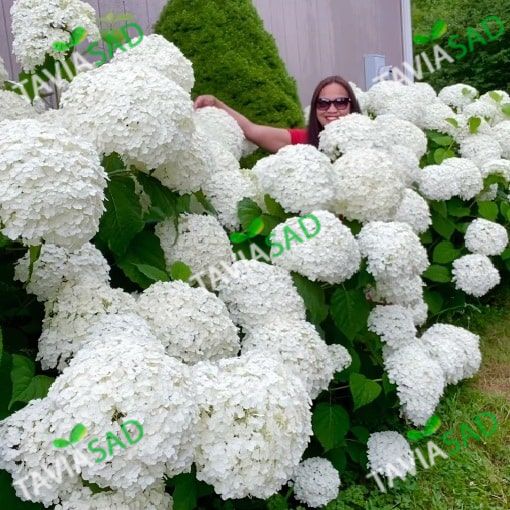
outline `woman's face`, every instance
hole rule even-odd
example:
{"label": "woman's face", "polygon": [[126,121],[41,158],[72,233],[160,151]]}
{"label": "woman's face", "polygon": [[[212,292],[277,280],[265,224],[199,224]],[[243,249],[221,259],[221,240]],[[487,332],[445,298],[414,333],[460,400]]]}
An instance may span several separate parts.
{"label": "woman's face", "polygon": [[[331,103],[327,110],[321,110],[316,105],[316,111],[318,120],[321,125],[324,126],[334,121],[343,116],[348,115],[351,111],[351,104],[348,102],[346,109],[337,109],[335,105]],[[341,85],[337,83],[332,83],[325,86],[321,91],[317,99],[328,99],[332,100],[340,98],[348,98],[349,96],[347,90]]]}

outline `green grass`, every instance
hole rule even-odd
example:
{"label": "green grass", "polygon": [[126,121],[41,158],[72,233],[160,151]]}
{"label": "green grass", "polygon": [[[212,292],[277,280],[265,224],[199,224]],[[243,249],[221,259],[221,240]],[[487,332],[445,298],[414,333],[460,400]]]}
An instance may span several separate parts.
{"label": "green grass", "polygon": [[[475,377],[461,384],[449,388],[436,413],[443,420],[439,434],[451,430],[457,439],[461,439],[459,428],[462,423],[473,423],[472,419],[478,413],[485,411],[493,412],[498,418],[499,430],[484,442],[473,439],[456,456],[445,459],[437,457],[435,466],[427,470],[418,468],[417,477],[409,477],[403,482],[397,481],[394,488],[385,493],[378,491],[373,480],[369,481],[374,485],[355,485],[342,490],[338,499],[327,506],[327,510],[506,510],[510,509],[510,286],[503,284],[489,304],[478,310],[469,309],[463,314],[452,318],[452,322],[465,327],[481,336],[483,358],[481,370]],[[426,441],[420,441],[420,449],[426,452]]]}

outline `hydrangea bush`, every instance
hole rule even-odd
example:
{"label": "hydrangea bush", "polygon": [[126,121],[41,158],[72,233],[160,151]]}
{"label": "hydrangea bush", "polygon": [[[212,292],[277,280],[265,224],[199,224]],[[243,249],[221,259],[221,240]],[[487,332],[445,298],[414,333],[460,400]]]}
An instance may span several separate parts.
{"label": "hydrangea bush", "polygon": [[[0,401],[0,467],[11,476],[17,498],[69,510],[90,508],[155,509],[180,508],[259,508],[320,507],[335,499],[347,480],[362,480],[370,470],[383,475],[401,456],[409,460],[406,472],[414,469],[410,446],[401,433],[407,426],[423,427],[434,413],[447,386],[476,375],[481,363],[479,338],[467,330],[445,323],[446,312],[475,305],[510,272],[508,183],[510,179],[509,95],[499,90],[477,98],[477,91],[460,84],[436,94],[428,85],[381,82],[365,93],[356,88],[365,112],[332,122],[321,135],[319,150],[308,146],[289,147],[259,161],[252,171],[239,167],[247,143],[231,119],[212,108],[193,113],[190,92],[194,81],[192,65],[173,44],[156,35],[110,63],[74,79],[62,98],[63,108],[41,114],[18,105],[20,97],[6,90],[1,97],[13,108],[0,127],[1,360],[0,376],[8,401]],[[87,426],[89,439],[119,433],[125,420],[138,420],[145,432],[139,444],[111,452],[106,462],[85,464],[79,475],[41,483],[41,476],[59,462],[53,439],[67,436],[78,422]],[[306,214],[314,216],[321,226],[312,236],[299,229]],[[69,0],[75,22],[88,21],[88,10]],[[32,15],[34,25],[59,14],[53,9]],[[204,288],[196,288],[195,274],[206,271]],[[0,489],[14,499],[11,484]],[[83,441],[74,447],[90,456]]]}

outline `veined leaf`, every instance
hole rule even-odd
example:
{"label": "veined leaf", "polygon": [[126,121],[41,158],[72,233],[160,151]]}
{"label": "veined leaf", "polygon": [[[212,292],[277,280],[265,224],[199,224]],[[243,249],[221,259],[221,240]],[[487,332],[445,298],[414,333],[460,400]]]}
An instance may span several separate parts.
{"label": "veined leaf", "polygon": [[502,101],[503,97],[502,95],[494,91],[490,91],[489,94],[489,95],[495,102],[499,103]]}
{"label": "veined leaf", "polygon": [[447,267],[439,265],[433,264],[422,274],[423,277],[434,282],[443,283],[449,283],[451,280],[451,276],[450,271]]}
{"label": "veined leaf", "polygon": [[253,220],[258,217],[262,215],[262,211],[258,205],[252,200],[248,198],[244,198],[243,200],[239,201],[237,209],[239,218],[241,222],[243,229],[247,229]]}
{"label": "veined leaf", "polygon": [[194,475],[189,473],[178,474],[174,479],[175,485],[175,489],[172,495],[173,499],[173,510],[193,510],[196,508],[197,500],[197,482]]}
{"label": "veined leaf", "polygon": [[339,405],[323,403],[319,403],[314,410],[312,418],[312,426],[315,435],[326,451],[341,445],[349,429],[350,423],[349,415],[345,409]]}
{"label": "veined leaf", "polygon": [[490,221],[494,221],[498,218],[499,210],[498,206],[495,202],[485,201],[478,203],[478,210],[481,217]]}
{"label": "veined leaf", "polygon": [[144,275],[148,278],[155,282],[160,281],[168,282],[170,279],[168,274],[163,270],[155,267],[148,264],[136,264],[135,262],[134,266]]}
{"label": "veined leaf", "polygon": [[444,240],[440,242],[435,248],[433,254],[433,262],[440,264],[447,264],[458,258],[460,255],[460,250],[455,249],[454,245],[449,241]]}
{"label": "veined leaf", "polygon": [[470,117],[468,122],[469,128],[471,134],[476,134],[481,124],[481,118],[477,117]]}
{"label": "veined leaf", "polygon": [[191,268],[186,264],[180,261],[176,261],[171,267],[170,272],[172,280],[177,280],[188,281],[192,274]]}
{"label": "veined leaf", "polygon": [[348,339],[353,340],[357,333],[361,331],[366,326],[370,308],[362,289],[346,290],[338,287],[333,294],[331,299],[330,312],[335,324],[339,329]]}
{"label": "veined leaf", "polygon": [[354,373],[350,375],[349,384],[354,403],[354,410],[356,410],[363,406],[368,404],[375,400],[380,394],[382,390],[381,386],[376,382],[369,379],[362,374]]}
{"label": "veined leaf", "polygon": [[294,284],[297,288],[298,292],[302,297],[311,320],[315,324],[319,324],[324,321],[328,314],[328,307],[326,304],[324,291],[318,283],[311,281],[297,273],[293,273],[292,276]]}
{"label": "veined leaf", "polygon": [[458,128],[459,126],[459,125],[458,121],[454,118],[446,118],[445,121],[452,125],[454,127]]}

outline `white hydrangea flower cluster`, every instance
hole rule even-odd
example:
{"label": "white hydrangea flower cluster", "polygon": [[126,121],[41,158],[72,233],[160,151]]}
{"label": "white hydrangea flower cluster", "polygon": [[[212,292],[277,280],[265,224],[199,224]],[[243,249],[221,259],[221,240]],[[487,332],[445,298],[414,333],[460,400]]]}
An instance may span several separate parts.
{"label": "white hydrangea flower cluster", "polygon": [[448,200],[454,196],[458,196],[465,200],[469,200],[475,197],[483,188],[483,181],[481,172],[477,165],[469,159],[465,158],[447,158],[439,165],[434,165],[426,166],[422,171],[420,183],[420,192],[427,198],[431,200]]}
{"label": "white hydrangea flower cluster", "polygon": [[502,157],[510,160],[510,120],[506,120],[499,123],[492,128],[490,132],[499,144],[502,151]]}
{"label": "white hydrangea flower cluster", "polygon": [[389,478],[404,478],[407,473],[413,473],[415,470],[415,459],[410,445],[403,435],[395,431],[384,431],[370,434],[367,445],[368,468],[374,472],[385,476]]}
{"label": "white hydrangea flower cluster", "polygon": [[496,160],[490,160],[485,163],[481,168],[482,177],[484,178],[490,175],[499,175],[503,177],[510,184],[510,159],[498,159]]}
{"label": "white hydrangea flower cluster", "polygon": [[162,184],[170,189],[178,191],[181,194],[192,193],[200,190],[212,175],[213,169],[212,161],[213,155],[206,138],[198,132],[196,130],[192,135],[188,146],[184,149],[176,150],[171,158],[164,164],[155,169],[151,175],[159,180]]}
{"label": "white hydrangea flower cluster", "polygon": [[463,158],[469,159],[475,163],[479,167],[483,166],[486,162],[491,160],[500,159],[502,154],[502,149],[498,141],[493,136],[486,134],[475,134],[465,138],[460,145],[460,153]]}
{"label": "white hydrangea flower cluster", "polygon": [[57,59],[63,60],[63,53],[55,51],[52,46],[54,42],[67,41],[72,31],[81,26],[88,32],[88,36],[92,41],[100,38],[99,30],[95,22],[96,11],[86,2],[79,0],[46,0],[42,2],[38,0],[16,0],[11,7],[13,40],[13,52],[25,71],[31,71],[36,67],[43,64],[47,55]]}
{"label": "white hydrangea flower cluster", "polygon": [[330,209],[333,205],[335,193],[335,183],[330,160],[311,145],[295,145],[282,148],[278,153],[259,160],[253,168],[253,172],[258,181],[258,187],[264,194],[268,194],[280,203],[285,211],[296,213],[308,213],[316,209]]}
{"label": "white hydrangea flower cluster", "polygon": [[[138,421],[143,427],[143,438],[133,447],[115,449],[115,455],[108,454],[108,461],[85,466],[82,472],[82,479],[123,492],[132,498],[162,478],[164,472],[170,476],[187,471],[191,466],[195,441],[194,432],[198,417],[198,407],[194,401],[188,368],[175,359],[165,356],[162,344],[146,331],[130,334],[121,328],[112,330],[107,342],[101,336],[102,324],[91,330],[89,340],[51,387],[47,398],[59,403],[52,415],[52,421],[57,422],[73,419],[75,423],[85,423],[92,437],[104,438],[109,430],[121,438],[122,417]],[[98,360],[108,360],[99,364]],[[134,434],[130,427],[130,436]]]}
{"label": "white hydrangea flower cluster", "polygon": [[352,82],[349,81],[349,84],[352,88],[361,110],[365,115],[367,112],[367,103],[368,101],[367,92],[363,91],[356,83]]}
{"label": "white hydrangea flower cluster", "polygon": [[67,497],[61,499],[61,503],[55,506],[55,510],[158,510],[172,510],[173,506],[173,501],[171,496],[165,492],[165,488],[164,484],[160,484],[151,487],[131,498],[127,497],[125,493],[117,491],[110,491],[94,493],[86,486],[81,489],[72,493]]}
{"label": "white hydrangea flower cluster", "polygon": [[396,222],[408,223],[416,234],[420,234],[426,231],[432,223],[431,215],[429,206],[426,200],[420,195],[412,189],[405,189],[403,193],[403,198],[399,206],[393,219]]}
{"label": "white hydrangea flower cluster", "polygon": [[69,361],[86,343],[88,336],[88,330],[101,315],[108,314],[127,313],[135,310],[135,302],[134,298],[120,289],[113,289],[99,280],[93,279],[84,279],[78,283],[71,281],[62,285],[53,302],[47,302],[46,307],[46,314],[43,323],[43,330],[39,340],[39,349],[37,357],[43,369],[57,368],[61,371],[68,365]]}
{"label": "white hydrangea flower cluster", "polygon": [[183,54],[179,48],[162,36],[158,34],[151,34],[143,37],[142,41],[136,46],[126,51],[117,50],[112,61],[114,63],[128,60],[133,66],[150,67],[159,72],[167,78],[180,86],[189,94],[194,86],[195,79],[192,64]]}
{"label": "white hydrangea flower cluster", "polygon": [[462,83],[444,87],[439,93],[438,97],[443,103],[456,109],[462,109],[473,102],[478,98],[479,94],[476,88]]}
{"label": "white hydrangea flower cluster", "polygon": [[294,285],[290,274],[284,269],[253,260],[239,260],[232,265],[232,271],[230,276],[221,280],[219,287],[219,297],[226,305],[234,322],[247,330],[267,323],[271,318],[284,316],[288,319],[305,320],[305,308],[303,300]]}
{"label": "white hydrangea flower cluster", "polygon": [[30,258],[28,253],[19,260],[15,267],[15,279],[27,284],[27,291],[35,295],[39,301],[46,301],[54,299],[63,283],[68,282],[78,283],[84,279],[93,279],[101,283],[107,284],[110,279],[109,274],[110,268],[105,258],[92,244],[86,243],[78,250],[72,251],[50,244],[43,244],[40,255],[33,265],[32,275],[29,281]]}
{"label": "white hydrangea flower cluster", "polygon": [[197,401],[201,410],[197,434],[195,461],[198,479],[212,485],[217,493],[224,499],[252,496],[264,499],[269,497],[282,487],[291,477],[307,446],[312,433],[309,395],[301,381],[278,358],[274,359],[255,350],[236,358],[222,360],[215,364],[205,362],[195,365]]}
{"label": "white hydrangea flower cluster", "polygon": [[293,476],[294,486],[294,495],[297,500],[311,507],[316,508],[324,506],[337,497],[338,495],[341,482],[339,474],[330,461],[326,459],[318,457],[303,460],[298,466]]}
{"label": "white hydrangea flower cluster", "polygon": [[[296,217],[290,218],[273,229],[271,236],[272,245],[270,254],[272,262],[276,265],[288,270],[298,272],[313,281],[319,280],[332,284],[341,283],[355,274],[359,269],[361,257],[357,243],[349,228],[343,225],[341,221],[333,214],[327,211],[313,211],[311,214],[300,218]],[[299,237],[302,232],[303,238]],[[289,242],[294,239],[294,243]]]}
{"label": "white hydrangea flower cluster", "polygon": [[78,249],[97,233],[100,218],[104,210],[103,202],[106,183],[106,174],[93,147],[81,139],[73,136],[66,129],[31,119],[4,121],[0,125],[0,220],[4,226],[2,233],[13,240],[20,238],[25,245],[34,246],[45,242],[72,249]]}
{"label": "white hydrangea flower cluster", "polygon": [[192,288],[186,283],[176,281],[174,282],[157,282],[144,291],[137,301],[137,312],[147,321],[155,335],[165,347],[167,354],[189,364],[193,364],[203,360],[218,360],[224,358],[236,356],[241,348],[236,327],[230,318],[225,304],[213,294],[202,288]]}
{"label": "white hydrangea flower cluster", "polygon": [[470,295],[477,297],[482,297],[493,288],[499,284],[501,280],[500,274],[497,269],[486,255],[476,254],[469,254],[456,259],[453,263],[453,267],[452,271],[455,287]]}
{"label": "white hydrangea flower cluster", "polygon": [[479,343],[479,336],[472,333],[462,328],[447,324],[435,324],[426,331],[421,337],[421,341],[431,357],[437,361],[441,367],[445,376],[445,380],[447,384],[455,384],[464,379],[472,377],[479,370],[481,363],[481,355]]}
{"label": "white hydrangea flower cluster", "polygon": [[69,87],[62,95],[62,115],[68,119],[67,124],[75,130],[77,135],[88,136],[97,148],[98,152],[105,155],[115,152],[121,155],[127,163],[132,164],[143,170],[154,169],[176,159],[180,151],[186,150],[195,129],[192,117],[192,104],[189,94],[177,84],[153,69],[136,65],[127,59],[113,64],[106,64],[92,71],[80,74],[74,78]]}
{"label": "white hydrangea flower cluster", "polygon": [[368,259],[368,271],[377,279],[385,280],[419,275],[426,270],[429,264],[427,254],[419,239],[408,224],[396,222],[387,222],[373,221],[363,227],[357,238],[362,255]]}
{"label": "white hydrangea flower cluster", "polygon": [[399,164],[390,157],[386,151],[371,149],[350,150],[333,164],[336,192],[336,198],[335,211],[350,220],[357,220],[363,222],[378,220],[392,220],[401,202],[405,185],[401,178],[406,172],[404,168],[399,168]]}
{"label": "white hydrangea flower cluster", "polygon": [[242,354],[253,351],[275,354],[282,358],[284,363],[303,381],[312,399],[316,398],[322,390],[326,390],[335,373],[341,371],[351,363],[351,358],[347,350],[342,345],[335,345],[337,351],[333,357],[328,345],[320,337],[313,325],[303,320],[274,319],[249,331],[244,338],[242,344]]}
{"label": "white hydrangea flower cluster", "polygon": [[155,233],[159,237],[168,269],[176,262],[180,261],[188,265],[194,274],[206,272],[209,266],[231,265],[235,259],[228,237],[226,233],[215,217],[207,215],[191,214],[183,214],[179,216],[177,231],[172,218],[156,225]]}
{"label": "white hydrangea flower cluster", "polygon": [[[16,494],[23,501],[31,500],[40,502],[47,506],[57,503],[61,494],[69,494],[79,489],[81,484],[77,481],[75,473],[84,465],[83,456],[73,458],[69,449],[58,453],[51,445],[51,441],[56,435],[56,427],[51,414],[54,408],[54,404],[49,398],[32,400],[23,408],[0,422],[0,469],[6,470],[11,474]],[[60,484],[51,484],[43,481],[47,478],[46,468],[54,472],[57,468],[57,461],[62,473],[62,479]],[[64,425],[73,426],[67,419]],[[70,467],[70,474],[66,467],[66,462]],[[36,488],[39,494],[36,498]]]}
{"label": "white hydrangea flower cluster", "polygon": [[218,143],[224,147],[238,160],[242,157],[244,136],[243,132],[237,122],[225,111],[215,107],[205,107],[194,111],[193,118],[198,131],[207,139]]}
{"label": "white hydrangea flower cluster", "polygon": [[465,236],[465,241],[466,247],[471,253],[489,256],[501,255],[507,246],[509,239],[507,229],[503,226],[499,224],[482,218],[478,218],[471,222],[467,229]]}
{"label": "white hydrangea flower cluster", "polygon": [[218,219],[222,226],[228,230],[235,230],[240,226],[240,222],[237,212],[237,208],[238,202],[245,198],[249,198],[258,202],[256,185],[253,178],[249,177],[251,170],[241,170],[239,163],[230,152],[217,142],[211,141],[209,145],[212,155],[214,170],[212,174],[203,184],[202,189],[207,198],[216,211]]}
{"label": "white hydrangea flower cluster", "polygon": [[11,91],[0,90],[0,121],[11,120],[27,119],[36,117],[37,113],[33,106],[25,99],[22,96]]}
{"label": "white hydrangea flower cluster", "polygon": [[383,354],[384,362],[388,375],[389,380],[397,385],[397,392],[401,405],[401,412],[405,417],[417,426],[423,426],[434,412],[443,394],[446,382],[441,365],[431,357],[426,349],[418,340],[401,346],[397,349],[384,349]]}
{"label": "white hydrangea flower cluster", "polygon": [[417,332],[412,315],[409,310],[400,305],[377,305],[371,312],[368,319],[368,329],[378,334],[385,343],[390,347],[395,349],[407,344],[411,343],[415,340]]}

